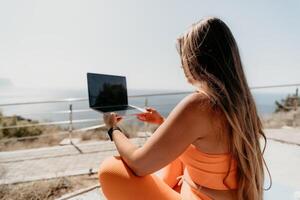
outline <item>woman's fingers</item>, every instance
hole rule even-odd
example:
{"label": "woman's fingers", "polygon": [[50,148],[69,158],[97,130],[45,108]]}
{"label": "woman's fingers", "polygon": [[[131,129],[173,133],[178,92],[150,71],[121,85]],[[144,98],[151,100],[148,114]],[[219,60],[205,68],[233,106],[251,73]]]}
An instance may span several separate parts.
{"label": "woman's fingers", "polygon": [[150,111],[155,111],[155,109],[151,107],[147,107],[146,110],[152,112]]}
{"label": "woman's fingers", "polygon": [[123,120],[123,117],[116,113],[113,113],[111,114],[113,118],[114,116],[116,120],[118,123],[122,118]]}
{"label": "woman's fingers", "polygon": [[146,110],[152,114],[158,114],[159,115],[158,111],[154,108],[150,107],[149,106]]}
{"label": "woman's fingers", "polygon": [[140,113],[136,115],[137,117],[146,118],[146,113]]}
{"label": "woman's fingers", "polygon": [[117,118],[121,116],[117,114],[118,113],[112,112],[110,114],[112,118],[114,117]]}
{"label": "woman's fingers", "polygon": [[140,116],[145,115],[147,113],[138,113],[135,115]]}
{"label": "woman's fingers", "polygon": [[117,122],[118,122],[124,118],[122,116],[118,116],[117,118]]}
{"label": "woman's fingers", "polygon": [[146,119],[147,118],[143,115],[137,115],[137,118],[140,120],[145,121]]}
{"label": "woman's fingers", "polygon": [[103,116],[103,120],[106,125],[110,125],[111,126],[123,119],[124,118],[116,113],[112,112],[108,113],[104,113]]}

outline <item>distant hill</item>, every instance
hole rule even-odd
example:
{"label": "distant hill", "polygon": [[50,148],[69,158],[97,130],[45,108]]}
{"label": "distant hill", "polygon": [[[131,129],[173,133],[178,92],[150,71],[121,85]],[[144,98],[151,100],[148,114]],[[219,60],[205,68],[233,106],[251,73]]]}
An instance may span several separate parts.
{"label": "distant hill", "polygon": [[13,84],[11,80],[6,78],[0,78],[0,88],[4,88],[13,87]]}

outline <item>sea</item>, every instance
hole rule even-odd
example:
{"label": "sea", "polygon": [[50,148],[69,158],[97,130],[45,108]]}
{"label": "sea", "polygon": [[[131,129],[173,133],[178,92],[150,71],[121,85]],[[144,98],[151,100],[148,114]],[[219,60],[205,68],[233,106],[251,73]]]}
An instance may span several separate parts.
{"label": "sea", "polygon": [[[11,88],[0,88],[0,111],[6,116],[18,115],[28,119],[37,120],[40,122],[61,122],[69,120],[70,116],[68,112],[71,104],[73,110],[72,119],[74,122],[74,126],[82,128],[100,124],[96,119],[102,120],[101,114],[89,108],[88,97],[88,93],[86,89],[43,89],[21,88],[9,87]],[[177,92],[187,92],[185,91],[171,90],[129,89],[128,88],[129,104],[144,108],[146,106],[152,107],[158,110],[165,118],[179,102],[188,94],[172,95],[165,96],[165,95],[145,97],[130,97],[134,95],[155,94]],[[275,100],[279,101],[286,97],[287,93],[266,93],[259,91],[253,91],[252,93],[254,97],[259,115],[263,117],[267,117],[275,111]],[[79,98],[85,100],[72,102],[72,101],[49,103],[40,103],[30,104],[36,102],[50,101],[55,100],[76,99]]]}

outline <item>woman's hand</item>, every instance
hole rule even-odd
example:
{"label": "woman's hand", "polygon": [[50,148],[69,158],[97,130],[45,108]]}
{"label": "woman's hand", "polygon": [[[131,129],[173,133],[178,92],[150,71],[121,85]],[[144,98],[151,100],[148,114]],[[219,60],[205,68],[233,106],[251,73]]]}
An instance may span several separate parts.
{"label": "woman's hand", "polygon": [[150,107],[146,108],[147,112],[145,113],[141,113],[137,114],[137,118],[142,121],[156,124],[160,124],[159,125],[163,123],[164,119],[156,110],[156,109]]}
{"label": "woman's hand", "polygon": [[115,127],[118,122],[122,119],[122,116],[120,116],[117,114],[113,112],[109,113],[104,113],[103,116],[103,120],[107,128]]}

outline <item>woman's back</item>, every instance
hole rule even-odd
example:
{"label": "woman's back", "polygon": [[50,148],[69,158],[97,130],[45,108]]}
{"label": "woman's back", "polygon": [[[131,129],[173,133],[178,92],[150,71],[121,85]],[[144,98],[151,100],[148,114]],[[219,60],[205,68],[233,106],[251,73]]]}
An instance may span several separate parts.
{"label": "woman's back", "polygon": [[[210,119],[210,126],[208,126],[208,129],[204,130],[200,126],[199,128],[199,132],[203,131],[207,132],[206,136],[200,138],[193,142],[193,145],[197,147],[200,151],[205,152],[211,154],[219,154],[228,153],[229,151],[229,145],[228,134],[229,136],[231,129],[230,131],[229,125],[226,118],[220,109],[216,107],[212,108],[214,109],[208,109],[209,111],[208,115]],[[200,100],[204,98],[202,94],[198,90]],[[196,117],[197,117],[197,113],[190,113]],[[208,102],[206,106],[211,106]],[[196,127],[199,124],[195,124]],[[207,101],[209,102],[208,98]]]}
{"label": "woman's back", "polygon": [[[236,173],[237,168],[235,159],[234,161],[231,156],[228,145],[228,135],[230,130],[225,118],[218,108],[214,108],[212,109],[206,109],[210,113],[207,113],[210,119],[210,125],[203,131],[203,127],[199,127],[199,131],[206,132],[205,137],[200,137],[190,145],[184,153],[180,157],[180,159],[184,165],[184,180],[181,191],[182,199],[199,199],[199,197],[203,199],[234,199],[235,194],[234,190],[230,190],[222,183],[230,167],[230,172],[226,181],[232,189],[236,189],[237,180]],[[196,108],[193,113],[189,113],[195,117],[199,114]],[[203,102],[204,95],[199,92],[199,99]],[[200,185],[202,186],[201,190],[197,193],[196,187]],[[209,103],[200,106],[210,106]]]}

